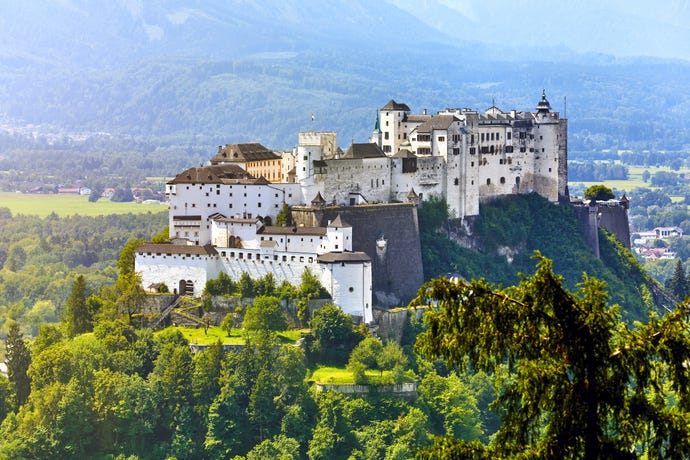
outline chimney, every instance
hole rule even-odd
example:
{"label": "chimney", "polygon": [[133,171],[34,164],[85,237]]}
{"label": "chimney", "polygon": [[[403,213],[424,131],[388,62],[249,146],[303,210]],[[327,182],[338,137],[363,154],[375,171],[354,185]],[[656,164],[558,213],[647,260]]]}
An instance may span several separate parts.
{"label": "chimney", "polygon": [[427,110],[425,107],[423,110],[423,114],[426,115],[427,115]]}

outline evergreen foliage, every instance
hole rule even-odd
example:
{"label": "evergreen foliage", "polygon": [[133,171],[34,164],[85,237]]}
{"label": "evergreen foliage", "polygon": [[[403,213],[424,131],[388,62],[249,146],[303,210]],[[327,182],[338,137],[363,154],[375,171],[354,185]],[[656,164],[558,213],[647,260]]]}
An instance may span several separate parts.
{"label": "evergreen foliage", "polygon": [[[426,316],[429,328],[418,339],[417,348],[422,353],[463,369],[468,366],[489,372],[497,372],[501,389],[497,402],[503,422],[489,447],[453,441],[441,441],[430,452],[456,458],[511,458],[517,456],[535,458],[631,458],[631,445],[636,452],[654,458],[680,457],[690,449],[690,431],[688,421],[690,410],[690,371],[685,364],[690,357],[689,313],[686,305],[682,305],[662,319],[652,316],[648,323],[629,328],[621,322],[618,307],[608,307],[603,283],[586,275],[574,294],[563,288],[563,279],[553,273],[551,261],[541,256],[536,273],[513,288],[496,289],[484,281],[454,282],[441,278],[432,281],[419,290],[419,303],[436,305]],[[505,362],[508,369],[500,370]]]}
{"label": "evergreen foliage", "polygon": [[684,268],[680,259],[677,259],[674,271],[671,277],[666,281],[666,287],[677,299],[682,300],[688,295],[689,291],[688,286],[688,282]]}
{"label": "evergreen foliage", "polygon": [[72,337],[90,331],[92,327],[92,322],[91,313],[88,308],[86,301],[86,282],[83,275],[78,275],[73,283],[71,292],[66,304],[65,315],[65,329],[68,337]]}
{"label": "evergreen foliage", "polygon": [[31,357],[30,352],[17,323],[12,323],[9,328],[8,334],[5,343],[5,362],[7,366],[9,385],[13,403],[13,409],[17,409],[27,401],[31,390],[31,381],[28,372],[29,367],[31,363]]}

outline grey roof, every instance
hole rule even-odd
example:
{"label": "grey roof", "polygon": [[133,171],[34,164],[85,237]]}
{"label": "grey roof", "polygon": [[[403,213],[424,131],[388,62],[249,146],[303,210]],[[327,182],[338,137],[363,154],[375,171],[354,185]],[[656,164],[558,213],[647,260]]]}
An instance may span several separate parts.
{"label": "grey roof", "polygon": [[216,184],[246,180],[255,181],[254,177],[236,164],[225,164],[223,165],[214,165],[190,168],[177,175],[174,179],[168,182],[168,184],[182,184],[186,183],[203,184]]}
{"label": "grey roof", "polygon": [[382,106],[382,110],[388,110],[405,111],[409,112],[411,110],[410,109],[406,104],[402,103],[398,103],[392,99],[383,107]]}
{"label": "grey roof", "polygon": [[259,143],[247,143],[245,144],[227,144],[223,147],[220,147],[218,152],[211,160],[211,164],[232,163],[243,163],[255,161],[272,160],[279,159],[282,157]]}
{"label": "grey roof", "polygon": [[371,258],[367,254],[363,252],[330,252],[325,254],[317,256],[317,261],[321,263],[355,263],[370,262]]}
{"label": "grey roof", "polygon": [[340,214],[338,214],[336,218],[328,224],[328,227],[333,228],[348,228],[352,226],[350,225],[342,219]]}
{"label": "grey roof", "polygon": [[405,120],[406,122],[417,123],[422,123],[429,120],[432,116],[433,115],[423,114],[412,114],[407,116]]}
{"label": "grey roof", "polygon": [[230,223],[251,224],[255,224],[261,219],[255,218],[243,218],[223,217],[225,216],[217,217],[213,217],[213,218],[209,216],[210,219],[219,222]]}
{"label": "grey roof", "polygon": [[296,227],[268,226],[264,226],[263,228],[257,231],[257,233],[267,235],[290,235],[325,236],[328,230],[324,227]]}
{"label": "grey roof", "polygon": [[325,200],[320,193],[320,190],[312,201],[311,200],[312,205],[319,204],[325,204],[326,202]]}
{"label": "grey roof", "polygon": [[353,143],[348,149],[342,158],[351,159],[369,158],[373,158],[386,157],[385,153],[381,149],[377,144],[373,143]]}
{"label": "grey roof", "polygon": [[397,153],[391,157],[395,158],[410,158],[415,157],[414,153],[407,149],[399,149]]}
{"label": "grey roof", "polygon": [[459,120],[453,115],[435,115],[428,120],[416,127],[416,133],[430,133],[434,130],[447,130],[454,121]]}
{"label": "grey roof", "polygon": [[150,253],[171,255],[175,254],[188,255],[217,255],[218,253],[212,245],[196,246],[198,245],[184,245],[165,243],[147,243],[136,248],[136,253]]}

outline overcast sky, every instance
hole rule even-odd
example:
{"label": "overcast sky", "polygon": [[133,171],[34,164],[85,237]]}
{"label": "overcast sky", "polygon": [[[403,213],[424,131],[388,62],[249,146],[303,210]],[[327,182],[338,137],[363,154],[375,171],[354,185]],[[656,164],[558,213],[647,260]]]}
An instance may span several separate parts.
{"label": "overcast sky", "polygon": [[513,45],[528,45],[565,46],[577,52],[595,52],[621,56],[649,56],[690,60],[690,0],[580,0],[576,1],[558,0],[387,0],[414,15],[427,24],[450,35],[461,39]]}

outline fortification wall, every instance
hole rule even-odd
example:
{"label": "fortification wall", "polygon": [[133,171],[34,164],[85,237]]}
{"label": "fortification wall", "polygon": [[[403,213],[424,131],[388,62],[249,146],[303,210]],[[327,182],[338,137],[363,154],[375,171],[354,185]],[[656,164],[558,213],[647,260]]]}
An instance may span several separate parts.
{"label": "fortification wall", "polygon": [[[309,207],[293,207],[292,212],[293,221],[298,225],[311,226],[325,226],[340,214],[342,219],[353,227],[353,250],[366,252],[372,259],[373,297],[374,306],[387,308],[406,305],[415,295],[423,280],[421,249],[416,206],[411,203],[397,203],[395,204],[363,205],[342,207],[334,206],[317,209]],[[385,244],[377,245],[377,240],[382,236]]]}
{"label": "fortification wall", "polygon": [[594,206],[582,205],[577,205],[573,206],[577,218],[584,233],[585,239],[588,245],[593,251],[596,256],[599,257],[599,245],[598,228],[601,227],[614,234],[625,247],[631,249],[630,238],[630,232],[627,211],[623,205],[612,205],[598,204]]}
{"label": "fortification wall", "polygon": [[598,206],[599,214],[599,226],[604,228],[616,236],[623,245],[629,249],[631,248],[631,238],[628,217],[626,209],[622,206],[605,206],[601,205]]}

